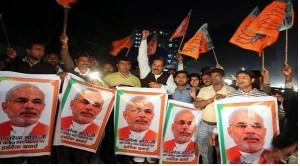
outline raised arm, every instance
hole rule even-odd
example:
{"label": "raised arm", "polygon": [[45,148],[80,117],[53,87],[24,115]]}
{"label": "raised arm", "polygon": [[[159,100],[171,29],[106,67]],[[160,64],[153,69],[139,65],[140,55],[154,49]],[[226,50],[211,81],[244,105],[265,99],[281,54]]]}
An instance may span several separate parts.
{"label": "raised arm", "polygon": [[63,63],[64,62],[66,70],[69,71],[73,70],[74,69],[74,65],[73,60],[70,55],[68,47],[68,38],[66,34],[64,32],[62,35],[61,33],[60,40],[62,44],[61,52],[60,52],[62,59]]}
{"label": "raised arm", "polygon": [[150,66],[149,65],[149,61],[147,53],[147,38],[149,35],[149,31],[147,30],[143,30],[142,33],[142,40],[139,48],[137,60],[138,60],[139,67],[140,71],[140,78],[143,79],[144,79],[151,70]]}
{"label": "raised arm", "polygon": [[177,71],[179,71],[184,70],[183,57],[180,53],[177,53],[176,56],[177,62],[178,60]]}
{"label": "raised arm", "polygon": [[284,64],[284,66],[282,70],[282,72],[285,78],[285,88],[289,88],[291,89],[293,88],[292,75],[292,67],[291,69],[290,65],[286,64]]}

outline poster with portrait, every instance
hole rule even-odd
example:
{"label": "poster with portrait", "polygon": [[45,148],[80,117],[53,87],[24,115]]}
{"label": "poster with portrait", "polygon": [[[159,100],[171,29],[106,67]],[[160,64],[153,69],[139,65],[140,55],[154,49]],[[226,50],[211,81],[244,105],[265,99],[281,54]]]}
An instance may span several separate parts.
{"label": "poster with portrait", "polygon": [[100,87],[88,83],[83,81],[72,74],[68,73],[67,78],[66,76],[61,99],[60,110],[58,116],[57,124],[55,132],[55,138],[54,145],[62,145],[96,153],[96,151],[105,131],[105,127],[112,110],[114,98],[114,90]]}
{"label": "poster with portrait", "polygon": [[144,88],[122,87],[117,87],[116,94],[114,119],[115,123],[115,153],[118,154],[146,157],[159,158],[161,150],[161,142],[163,126],[163,121],[166,108],[167,102],[168,97],[166,91],[162,89],[152,88]]}
{"label": "poster with portrait", "polygon": [[161,156],[161,163],[168,164],[197,164],[199,156],[199,148],[197,142],[197,132],[199,123],[201,119],[201,111],[197,109],[191,104],[177,101],[173,100],[168,101],[167,111],[164,123],[163,142],[163,150]]}
{"label": "poster with portrait", "polygon": [[0,71],[0,98],[1,102],[0,115],[0,158],[5,158],[27,156],[33,156],[50,155],[53,137],[52,132],[53,134],[58,97],[60,82],[58,75],[46,74],[27,74],[5,71]]}
{"label": "poster with portrait", "polygon": [[236,97],[228,98],[217,101],[215,106],[217,117],[221,158],[221,162],[230,164],[251,163],[257,163],[261,164],[266,162],[263,156],[266,152],[270,151],[271,146],[271,142],[274,136],[279,133],[277,102],[276,98],[269,96],[264,97]]}

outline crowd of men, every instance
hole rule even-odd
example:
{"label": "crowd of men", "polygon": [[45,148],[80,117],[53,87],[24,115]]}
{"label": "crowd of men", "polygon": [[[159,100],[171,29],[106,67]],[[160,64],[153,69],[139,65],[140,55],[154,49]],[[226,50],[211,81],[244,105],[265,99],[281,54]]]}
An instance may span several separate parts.
{"label": "crowd of men", "polygon": [[[95,57],[91,56],[86,52],[78,52],[71,56],[69,52],[68,43],[68,38],[66,34],[62,34],[60,38],[61,44],[61,49],[60,53],[49,53],[45,56],[45,46],[41,43],[32,43],[26,50],[26,56],[23,57],[18,55],[15,50],[11,48],[7,49],[7,58],[2,64],[2,71],[13,71],[22,73],[37,74],[58,74],[63,81],[67,73],[73,73],[89,82],[108,88],[113,88],[117,86],[123,86],[153,88],[163,88],[168,94],[170,99],[194,104],[195,107],[201,109],[202,115],[197,134],[199,139],[197,140],[200,147],[200,163],[220,163],[220,158],[218,140],[217,123],[214,102],[223,98],[236,96],[240,97],[247,96],[257,97],[264,96],[273,95],[278,98],[280,127],[280,135],[273,139],[273,151],[263,151],[265,161],[285,163],[288,156],[297,152],[297,93],[293,91],[292,74],[292,68],[287,64],[284,65],[282,72],[285,78],[285,92],[275,91],[271,90],[269,72],[265,67],[259,73],[249,70],[237,71],[236,76],[236,83],[232,85],[228,85],[224,82],[225,70],[221,65],[211,68],[204,68],[200,73],[189,73],[184,69],[183,56],[177,53],[178,67],[175,73],[170,70],[165,70],[165,60],[161,56],[157,55],[150,62],[147,52],[147,38],[150,32],[145,29],[142,33],[142,40],[139,49],[137,58],[139,71],[132,71],[132,61],[126,57],[120,57],[115,65],[110,62],[98,62]],[[59,146],[53,148],[51,156],[8,158],[0,159],[0,163],[127,163],[158,163],[158,159],[146,158],[114,154],[114,148],[113,113],[112,113],[106,126],[104,138],[100,144],[97,153],[93,153],[68,147]],[[82,110],[76,110],[75,105],[82,103],[89,102],[84,97],[93,91],[87,91],[86,93],[78,94],[75,99],[71,102],[71,106],[74,117],[70,116],[65,119],[64,127],[69,129],[72,120],[78,123],[86,123],[90,120],[87,118],[74,119],[75,115]],[[185,138],[180,137],[175,129],[181,127],[175,122],[182,121],[189,124],[194,115],[186,111],[182,111],[176,115],[174,124],[172,124],[172,131],[176,140],[170,140],[170,143],[181,142],[186,143]],[[243,134],[237,131],[232,128],[228,128],[228,132],[237,145],[242,144]],[[235,125],[237,118],[247,114],[247,110],[240,110],[230,117],[230,124]],[[134,115],[129,111],[125,111],[123,115],[129,126],[119,130],[127,130],[130,126],[131,122],[129,117]],[[99,80],[93,80],[88,76],[95,71],[101,71],[103,77]],[[259,143],[262,145],[265,133],[262,129],[261,133],[253,133],[261,137]],[[253,151],[248,151],[248,153],[254,153],[262,150],[260,146],[255,146]],[[10,115],[8,108],[5,103],[2,106],[4,112]],[[14,91],[8,95],[8,98],[14,98]],[[132,100],[143,101],[143,98],[134,98]],[[99,103],[103,102],[102,96],[99,96]],[[64,64],[64,67],[59,64],[60,58]],[[40,102],[41,108],[43,105],[43,95]],[[135,128],[134,130],[138,131],[143,130],[143,128]],[[96,116],[98,112],[94,111],[92,116]],[[195,129],[191,129],[190,134],[195,132]],[[125,108],[135,106],[129,104]],[[25,85],[23,85],[27,88],[35,88]],[[94,110],[97,110],[97,105],[95,104]],[[152,121],[149,115],[149,123]],[[250,127],[258,127],[256,126],[250,125]],[[102,63],[101,68],[99,63]],[[241,128],[244,126],[237,126]]]}

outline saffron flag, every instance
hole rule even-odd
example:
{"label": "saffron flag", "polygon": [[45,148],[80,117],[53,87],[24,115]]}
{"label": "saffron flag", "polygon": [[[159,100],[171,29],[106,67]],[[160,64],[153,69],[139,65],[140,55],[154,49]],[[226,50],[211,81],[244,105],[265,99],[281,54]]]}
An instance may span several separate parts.
{"label": "saffron flag", "polygon": [[256,51],[260,56],[262,53],[264,48],[270,45],[276,41],[276,39],[269,36],[263,34],[259,34],[249,30],[249,27],[255,19],[259,13],[260,12],[258,7],[255,7],[250,14],[246,17],[238,28],[235,33],[232,37],[229,42],[238,46],[245,49]]}
{"label": "saffron flag", "polygon": [[129,36],[122,39],[118,40],[112,42],[112,50],[110,52],[111,55],[116,56],[118,55],[120,51],[124,48],[129,48],[133,45],[132,44],[131,36]]}
{"label": "saffron flag", "polygon": [[184,35],[186,34],[190,18],[192,10],[190,10],[188,14],[177,28],[175,32],[172,35],[170,39],[171,42],[174,38],[185,36]]}
{"label": "saffron flag", "polygon": [[70,6],[72,4],[77,2],[77,0],[57,0],[57,3],[62,6]]}
{"label": "saffron flag", "polygon": [[287,0],[287,6],[285,10],[285,13],[284,20],[280,28],[280,31],[283,31],[289,29],[293,26],[294,22],[294,14],[293,5],[291,0]]}
{"label": "saffron flag", "polygon": [[147,49],[147,53],[148,57],[150,55],[152,55],[156,53],[158,43],[157,38],[156,36],[152,36],[154,37],[149,41]]}
{"label": "saffron flag", "polygon": [[272,37],[276,41],[279,35],[279,31],[284,19],[285,15],[285,10],[287,6],[287,3],[280,1],[274,1],[266,7],[264,9],[253,21],[249,26],[248,29],[254,32],[268,36]]}
{"label": "saffron flag", "polygon": [[202,25],[191,39],[187,42],[185,44],[182,50],[183,51],[180,51],[181,54],[189,56],[195,59],[198,59],[199,55],[208,51],[214,48],[212,41],[207,30],[207,23],[206,23]]}

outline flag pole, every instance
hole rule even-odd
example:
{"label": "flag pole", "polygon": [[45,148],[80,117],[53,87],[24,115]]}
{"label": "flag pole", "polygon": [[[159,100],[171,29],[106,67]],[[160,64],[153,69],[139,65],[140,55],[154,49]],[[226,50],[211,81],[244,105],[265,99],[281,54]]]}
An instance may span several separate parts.
{"label": "flag pole", "polygon": [[264,58],[264,51],[262,51],[262,57],[261,55],[262,61],[262,68],[263,70],[265,66],[264,63],[265,59]]}
{"label": "flag pole", "polygon": [[2,16],[2,14],[0,14],[1,23],[4,35],[7,45],[8,48],[11,48],[8,37],[6,29],[4,23]]}
{"label": "flag pole", "polygon": [[212,49],[216,63],[218,66],[219,64],[215,51],[214,50],[214,49]]}
{"label": "flag pole", "polygon": [[284,64],[287,64],[288,60],[288,29],[284,30],[286,31],[285,35],[286,33],[285,44],[285,57]]}
{"label": "flag pole", "polygon": [[183,41],[185,37],[185,35],[184,35],[181,40],[179,47],[177,51],[178,53],[180,51]]}
{"label": "flag pole", "polygon": [[127,57],[133,45],[133,37],[137,31],[137,29],[134,29],[130,35],[130,39],[131,43],[130,47],[128,48],[126,52],[125,57]]}
{"label": "flag pole", "polygon": [[64,6],[64,18],[63,29],[63,33],[66,33],[68,21],[68,15],[70,7]]}
{"label": "flag pole", "polygon": [[[186,31],[181,40],[180,44],[178,48],[177,53],[181,50],[181,47],[185,37],[188,30],[189,24],[189,22],[188,22]],[[189,19],[190,19],[192,11],[192,9],[190,9],[189,13],[188,16],[189,14]]]}
{"label": "flag pole", "polygon": [[125,56],[126,57],[127,57],[131,49],[132,45],[127,49]]}

